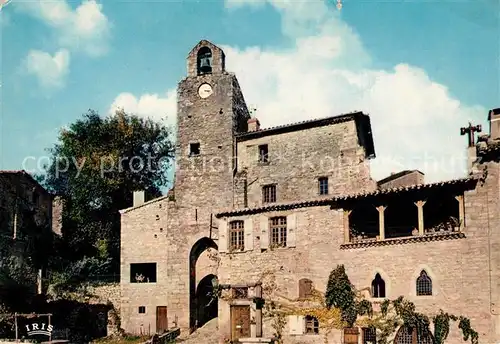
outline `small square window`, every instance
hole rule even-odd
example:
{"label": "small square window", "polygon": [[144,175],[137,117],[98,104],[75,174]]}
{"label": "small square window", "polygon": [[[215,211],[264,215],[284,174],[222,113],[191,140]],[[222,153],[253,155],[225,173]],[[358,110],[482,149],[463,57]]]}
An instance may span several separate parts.
{"label": "small square window", "polygon": [[269,162],[268,151],[268,146],[266,143],[265,145],[261,145],[258,147],[259,151],[259,163],[267,163]]}
{"label": "small square window", "polygon": [[190,151],[189,155],[192,156],[196,156],[200,155],[200,143],[191,143],[190,146]]}
{"label": "small square window", "polygon": [[146,307],[144,306],[139,306],[138,309],[138,313],[143,314],[146,312]]}
{"label": "small square window", "polygon": [[328,193],[328,178],[326,177],[322,177],[318,179],[319,194],[322,195],[327,195]]}

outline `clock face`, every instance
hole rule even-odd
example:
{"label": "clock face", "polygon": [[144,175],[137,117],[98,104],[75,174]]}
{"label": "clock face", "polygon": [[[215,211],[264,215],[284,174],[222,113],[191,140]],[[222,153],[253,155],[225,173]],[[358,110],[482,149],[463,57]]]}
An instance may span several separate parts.
{"label": "clock face", "polygon": [[208,84],[205,83],[200,86],[198,90],[198,93],[201,98],[206,98],[210,96],[213,92],[212,87]]}

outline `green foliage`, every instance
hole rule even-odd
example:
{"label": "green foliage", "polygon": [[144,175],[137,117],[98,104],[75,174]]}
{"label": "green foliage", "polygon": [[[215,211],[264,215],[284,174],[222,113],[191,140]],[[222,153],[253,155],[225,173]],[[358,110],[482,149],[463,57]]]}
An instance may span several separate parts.
{"label": "green foliage", "polygon": [[111,260],[107,273],[119,271],[119,258],[120,210],[131,206],[133,190],[145,190],[152,198],[162,195],[159,188],[167,184],[167,172],[174,155],[170,129],[160,122],[142,118],[120,111],[108,117],[102,117],[90,109],[85,115],[60,133],[58,142],[50,151],[52,158],[44,176],[38,176],[44,186],[62,198],[64,205],[62,229],[63,241],[59,248],[61,259],[57,262],[59,271],[66,270],[77,260],[95,257],[105,265]]}
{"label": "green foliage", "polygon": [[471,344],[478,344],[478,333],[471,327],[469,319],[462,316],[451,315],[440,310],[438,314],[431,318],[434,326],[433,333],[430,329],[431,322],[428,316],[416,311],[415,305],[410,301],[401,296],[394,300],[384,300],[380,305],[380,314],[374,319],[370,319],[374,316],[371,302],[365,299],[360,298],[354,287],[349,280],[343,265],[338,265],[330,274],[327,286],[326,295],[326,304],[327,308],[335,307],[340,309],[342,313],[342,320],[346,322],[349,327],[353,327],[359,317],[369,318],[366,325],[377,328],[377,341],[382,344],[387,344],[391,335],[402,326],[414,329],[422,336],[430,336],[435,344],[443,344],[449,335],[450,329],[450,321],[459,321],[458,327],[462,332],[465,341],[471,340]]}

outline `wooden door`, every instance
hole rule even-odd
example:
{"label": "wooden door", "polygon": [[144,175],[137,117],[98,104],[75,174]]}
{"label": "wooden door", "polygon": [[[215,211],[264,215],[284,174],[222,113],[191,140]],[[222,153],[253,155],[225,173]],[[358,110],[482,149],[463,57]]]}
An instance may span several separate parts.
{"label": "wooden door", "polygon": [[358,338],[359,332],[358,328],[345,328],[344,331],[344,344],[358,344]]}
{"label": "wooden door", "polygon": [[250,306],[239,306],[231,306],[231,338],[233,341],[242,338],[246,338],[250,337]]}
{"label": "wooden door", "polygon": [[156,313],[156,333],[162,333],[168,331],[167,307],[165,306],[157,306]]}

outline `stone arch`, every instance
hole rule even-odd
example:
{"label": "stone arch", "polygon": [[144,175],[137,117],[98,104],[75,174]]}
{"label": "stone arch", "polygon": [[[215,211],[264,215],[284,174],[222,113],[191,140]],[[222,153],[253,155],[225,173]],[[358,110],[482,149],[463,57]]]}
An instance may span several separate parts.
{"label": "stone arch", "polygon": [[210,48],[206,46],[203,46],[198,50],[197,55],[197,73],[198,75],[207,74],[211,74],[212,72],[212,52]]}
{"label": "stone arch", "polygon": [[[218,246],[211,238],[203,237],[196,242],[191,249],[189,257],[190,283],[189,282],[190,290],[190,329],[191,333],[199,327],[204,314],[199,314],[200,307],[204,307],[203,302],[208,300],[201,292],[197,295],[196,274],[196,264],[200,256],[205,250],[210,249],[218,250]],[[207,275],[200,281],[199,285],[205,290],[209,289],[210,285],[213,279],[218,278],[214,275]],[[215,306],[217,308],[217,301]]]}
{"label": "stone arch", "polygon": [[217,283],[217,278],[214,274],[210,274],[203,277],[196,288],[197,312],[196,316],[198,322],[196,327],[202,327],[204,324],[218,316],[218,301],[214,292],[214,284]]}

